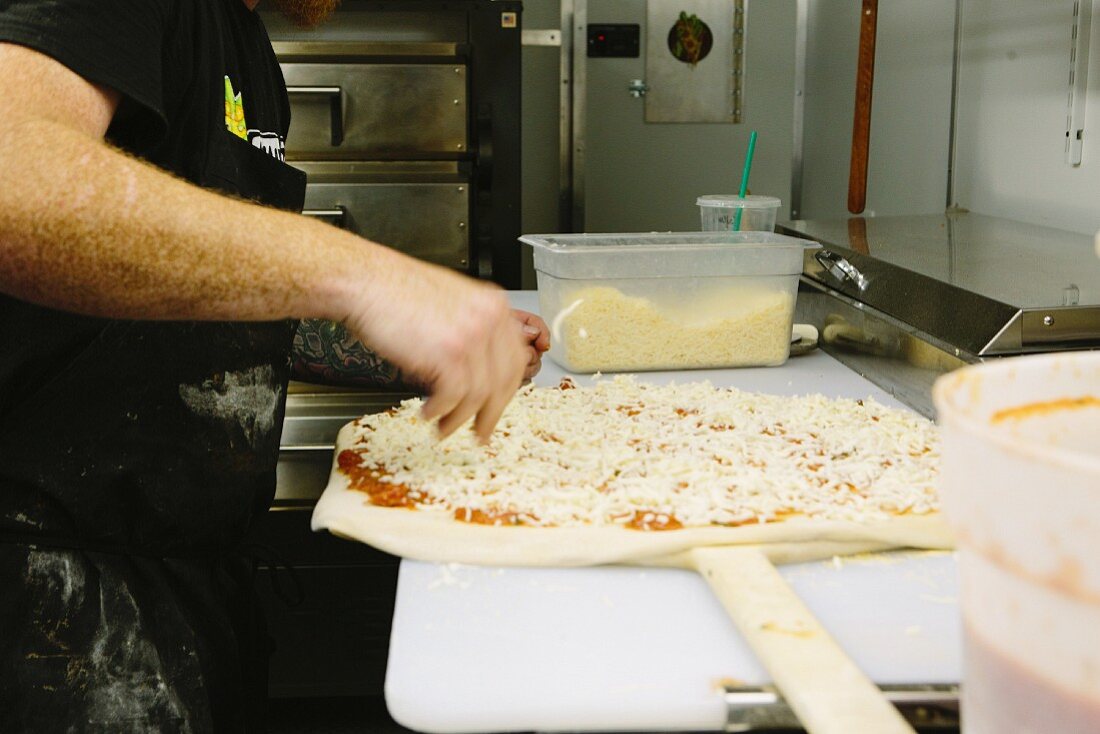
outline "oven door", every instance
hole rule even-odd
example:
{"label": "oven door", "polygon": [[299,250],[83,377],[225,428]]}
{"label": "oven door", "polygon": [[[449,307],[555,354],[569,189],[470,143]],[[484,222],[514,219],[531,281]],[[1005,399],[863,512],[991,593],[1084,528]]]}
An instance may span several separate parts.
{"label": "oven door", "polygon": [[305,213],[420,259],[462,271],[469,271],[471,262],[469,228],[470,200],[468,179],[457,162],[435,161],[376,162],[365,161],[295,162],[308,176]]}
{"label": "oven door", "polygon": [[283,63],[282,67],[292,107],[292,121],[288,136],[287,157],[294,160],[355,159],[413,159],[466,157],[468,149],[467,68],[464,63],[346,63],[335,53],[330,63]]}

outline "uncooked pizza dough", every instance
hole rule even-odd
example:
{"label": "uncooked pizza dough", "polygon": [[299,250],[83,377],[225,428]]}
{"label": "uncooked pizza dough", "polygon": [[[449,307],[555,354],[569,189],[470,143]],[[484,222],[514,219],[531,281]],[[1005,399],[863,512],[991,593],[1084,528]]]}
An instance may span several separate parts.
{"label": "uncooked pizza dough", "polygon": [[[407,401],[395,412],[365,416],[340,431],[330,482],[314,512],[313,527],[367,543],[395,555],[424,560],[486,564],[571,566],[666,559],[693,547],[734,544],[816,544],[817,552],[893,547],[947,548],[952,545],[932,487],[938,465],[938,431],[924,418],[869,401],[832,400],[819,396],[792,398],[754,394],[697,383],[656,387],[621,376],[581,388],[567,381],[558,388],[527,387],[512,401],[488,447],[480,447],[465,432],[438,443],[433,426],[419,419],[420,401]],[[363,492],[364,481],[380,495]]]}

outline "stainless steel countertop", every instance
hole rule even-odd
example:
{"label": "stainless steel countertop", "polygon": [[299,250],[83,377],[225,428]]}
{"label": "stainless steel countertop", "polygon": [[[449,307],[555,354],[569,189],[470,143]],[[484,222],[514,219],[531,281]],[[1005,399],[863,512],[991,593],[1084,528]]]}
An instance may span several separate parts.
{"label": "stainless steel countertop", "polygon": [[1049,308],[1076,305],[1100,305],[1100,259],[1095,256],[1092,236],[971,213],[888,217],[860,219],[865,223],[865,240],[860,242],[860,230],[849,225],[849,220],[808,220],[789,222],[787,227],[823,243],[838,245],[859,252],[866,246],[864,254],[979,295],[1019,308]]}
{"label": "stainless steel countertop", "polygon": [[780,224],[778,231],[815,239],[824,248],[806,255],[803,280],[820,291],[838,294],[898,321],[926,341],[967,361],[994,356],[1100,347],[1100,265],[1088,236],[965,212],[936,215],[817,221],[797,221]]}

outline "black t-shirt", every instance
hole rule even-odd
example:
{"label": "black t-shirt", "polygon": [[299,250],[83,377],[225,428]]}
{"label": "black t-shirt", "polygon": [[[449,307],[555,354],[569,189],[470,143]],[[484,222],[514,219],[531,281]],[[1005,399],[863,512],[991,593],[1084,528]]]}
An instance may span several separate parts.
{"label": "black t-shirt", "polygon": [[[190,541],[220,546],[245,526],[249,515],[271,497],[293,324],[219,324],[111,321],[55,311],[0,294],[0,527],[30,516],[29,524],[119,541],[175,546]],[[194,183],[283,208],[300,208],[305,178],[282,162],[290,111],[281,72],[260,18],[240,0],[0,0],[0,40],[26,46],[53,58],[89,81],[118,90],[123,98],[106,137],[113,144]]]}

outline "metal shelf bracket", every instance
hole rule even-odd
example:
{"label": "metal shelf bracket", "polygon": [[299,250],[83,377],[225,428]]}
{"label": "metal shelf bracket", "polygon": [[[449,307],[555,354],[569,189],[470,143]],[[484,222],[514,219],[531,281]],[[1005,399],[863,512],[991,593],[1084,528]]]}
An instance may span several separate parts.
{"label": "metal shelf bracket", "polygon": [[[773,686],[749,687],[727,685],[722,690],[727,709],[725,732],[736,733],[792,728],[801,728],[799,721],[777,690]],[[887,700],[894,704],[909,722],[923,731],[938,730],[956,730],[959,725],[959,686],[950,684],[882,685],[882,690]]]}
{"label": "metal shelf bracket", "polygon": [[1095,0],[1075,0],[1074,5],[1074,17],[1071,48],[1065,155],[1066,164],[1079,167],[1082,163],[1087,91],[1087,82],[1092,20]]}

